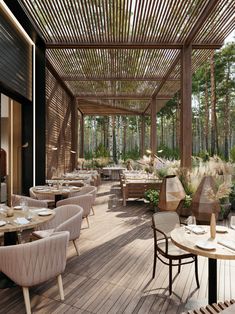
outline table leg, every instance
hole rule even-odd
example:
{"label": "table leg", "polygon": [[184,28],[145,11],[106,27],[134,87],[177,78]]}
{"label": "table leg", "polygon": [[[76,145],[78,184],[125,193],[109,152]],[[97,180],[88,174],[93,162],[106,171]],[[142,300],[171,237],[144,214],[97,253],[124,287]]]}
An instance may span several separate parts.
{"label": "table leg", "polygon": [[56,207],[56,203],[61,200],[63,199],[63,198],[62,194],[56,194],[55,197],[55,205]]}
{"label": "table leg", "polygon": [[17,233],[15,232],[5,232],[4,235],[4,246],[13,245],[15,245],[17,242]]}
{"label": "table leg", "polygon": [[209,258],[208,261],[208,303],[210,304],[217,303],[217,261],[218,260]]}

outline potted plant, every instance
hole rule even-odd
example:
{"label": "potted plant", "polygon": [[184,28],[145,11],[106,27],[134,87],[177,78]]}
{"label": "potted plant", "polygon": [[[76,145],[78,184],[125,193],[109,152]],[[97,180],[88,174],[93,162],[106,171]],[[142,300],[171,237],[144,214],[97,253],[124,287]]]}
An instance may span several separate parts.
{"label": "potted plant", "polygon": [[229,201],[229,197],[223,197],[219,199],[220,203],[220,211],[219,218],[217,219],[221,220],[226,219],[228,216],[230,212],[231,208],[231,203]]}
{"label": "potted plant", "polygon": [[144,195],[145,198],[150,204],[154,210],[155,212],[159,201],[159,192],[156,190],[150,189],[146,191]]}
{"label": "potted plant", "polygon": [[207,190],[207,195],[209,198],[210,199],[214,200],[218,200],[220,204],[220,210],[218,218],[220,220],[226,219],[229,214],[231,208],[231,204],[229,201],[229,196],[231,192],[231,186],[227,183],[225,182],[220,185],[219,186],[217,192],[215,193],[210,189]]}

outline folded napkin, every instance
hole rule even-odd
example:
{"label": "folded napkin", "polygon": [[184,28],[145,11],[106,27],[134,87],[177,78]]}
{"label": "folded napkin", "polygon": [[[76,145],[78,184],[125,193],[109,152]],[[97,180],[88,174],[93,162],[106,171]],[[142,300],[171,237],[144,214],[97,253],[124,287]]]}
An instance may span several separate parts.
{"label": "folded napkin", "polygon": [[219,240],[218,243],[235,251],[235,241],[231,240]]}
{"label": "folded napkin", "polygon": [[206,231],[203,227],[199,226],[191,225],[187,225],[189,226],[185,226],[186,229],[191,231],[192,232],[196,234],[202,234],[206,233]]}
{"label": "folded napkin", "polygon": [[18,224],[24,225],[29,223],[30,221],[27,219],[23,217],[21,218],[17,217],[19,218],[17,218],[13,221]]}

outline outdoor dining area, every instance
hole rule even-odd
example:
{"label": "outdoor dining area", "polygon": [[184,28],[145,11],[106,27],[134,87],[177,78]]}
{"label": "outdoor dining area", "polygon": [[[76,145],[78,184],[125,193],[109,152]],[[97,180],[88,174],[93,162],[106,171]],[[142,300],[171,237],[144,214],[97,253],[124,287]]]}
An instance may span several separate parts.
{"label": "outdoor dining area", "polygon": [[235,185],[235,91],[234,76],[235,54],[234,32],[235,28],[235,7],[233,0],[101,0],[87,1],[55,0],[51,1],[29,0],[0,0],[0,144],[0,314],[13,313],[72,314],[111,313],[228,314],[235,313]]}

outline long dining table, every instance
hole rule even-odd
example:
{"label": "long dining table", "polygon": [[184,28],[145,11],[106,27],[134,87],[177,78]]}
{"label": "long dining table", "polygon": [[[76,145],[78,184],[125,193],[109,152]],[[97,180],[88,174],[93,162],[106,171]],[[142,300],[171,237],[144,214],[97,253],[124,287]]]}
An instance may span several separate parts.
{"label": "long dining table", "polygon": [[[211,240],[210,235],[210,226],[195,226],[190,229],[186,227],[182,227],[176,228],[171,232],[171,238],[173,243],[180,248],[188,252],[198,255],[203,256],[208,258],[208,303],[210,304],[217,303],[217,259],[230,260],[235,260],[235,230],[225,227],[221,226],[217,226],[216,238]],[[202,232],[199,232],[201,228]]]}

